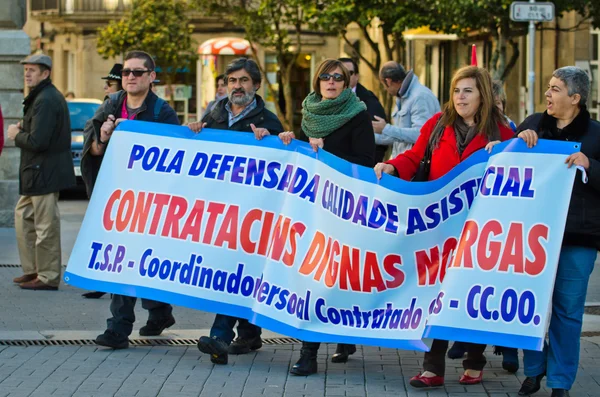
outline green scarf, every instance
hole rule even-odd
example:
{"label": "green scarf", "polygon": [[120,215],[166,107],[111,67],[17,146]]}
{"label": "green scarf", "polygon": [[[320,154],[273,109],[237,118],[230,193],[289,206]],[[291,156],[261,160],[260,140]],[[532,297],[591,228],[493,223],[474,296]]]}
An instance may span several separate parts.
{"label": "green scarf", "polygon": [[359,113],[366,110],[366,105],[361,101],[358,98],[350,88],[345,88],[337,98],[330,100],[324,100],[314,92],[310,93],[303,102],[302,107],[302,120],[301,127],[307,137],[311,138],[322,138],[329,135],[347,123]]}

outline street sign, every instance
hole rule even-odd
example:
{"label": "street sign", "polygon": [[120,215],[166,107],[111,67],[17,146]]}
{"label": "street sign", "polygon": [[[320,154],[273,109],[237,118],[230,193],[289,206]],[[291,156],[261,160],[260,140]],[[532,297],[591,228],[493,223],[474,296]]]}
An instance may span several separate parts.
{"label": "street sign", "polygon": [[554,20],[554,10],[555,12],[554,4],[550,2],[534,2],[536,3],[528,2],[519,1],[511,3],[510,20],[518,22],[550,22]]}

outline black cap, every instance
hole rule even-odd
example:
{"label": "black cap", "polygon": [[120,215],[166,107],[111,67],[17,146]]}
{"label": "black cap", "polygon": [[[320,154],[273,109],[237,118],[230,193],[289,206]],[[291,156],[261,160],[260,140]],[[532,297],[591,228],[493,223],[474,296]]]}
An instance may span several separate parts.
{"label": "black cap", "polygon": [[116,63],[118,64],[114,64],[108,75],[109,76],[103,77],[100,79],[111,80],[116,80],[121,81],[122,79],[121,72],[123,68],[123,66],[124,65]]}

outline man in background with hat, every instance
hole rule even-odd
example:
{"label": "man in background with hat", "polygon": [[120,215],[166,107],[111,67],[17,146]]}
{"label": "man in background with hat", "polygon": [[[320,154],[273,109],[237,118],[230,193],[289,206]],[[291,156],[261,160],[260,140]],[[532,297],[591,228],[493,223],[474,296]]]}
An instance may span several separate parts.
{"label": "man in background with hat", "polygon": [[7,135],[21,150],[21,158],[19,172],[19,190],[20,198],[15,209],[15,227],[20,259],[24,274],[12,280],[23,289],[34,290],[57,290],[60,283],[61,273],[60,215],[58,205],[59,191],[75,185],[75,178],[71,150],[71,130],[68,106],[63,96],[50,80],[52,64],[51,58],[42,54],[34,54],[23,60],[26,86],[30,89],[29,95],[23,100],[24,116],[22,122],[8,126]]}
{"label": "man in background with hat", "polygon": [[104,88],[105,98],[109,95],[117,92],[122,90],[122,81],[121,72],[123,68],[122,64],[117,63],[116,65],[115,63],[107,76],[100,78],[105,80]]}

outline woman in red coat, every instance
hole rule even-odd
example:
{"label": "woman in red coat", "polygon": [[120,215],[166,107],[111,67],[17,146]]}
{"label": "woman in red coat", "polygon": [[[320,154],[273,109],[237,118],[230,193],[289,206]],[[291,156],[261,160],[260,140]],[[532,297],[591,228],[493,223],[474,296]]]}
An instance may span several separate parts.
{"label": "woman in red coat", "polygon": [[[491,149],[490,143],[513,138],[513,132],[505,123],[505,118],[495,105],[492,90],[492,80],[487,70],[474,66],[468,66],[457,71],[451,82],[451,97],[441,113],[435,115],[425,123],[413,148],[384,163],[378,163],[374,168],[378,178],[383,173],[397,176],[405,180],[410,180],[415,176],[429,144],[433,148],[429,173],[427,180],[434,180],[440,178],[473,153],[483,148]],[[445,363],[445,355],[448,348],[448,340],[434,340],[430,352],[425,353],[423,367],[424,371],[410,380],[411,386],[419,388],[437,387],[444,385]],[[481,382],[483,369],[486,363],[484,353],[486,345],[467,343],[467,358],[463,361],[464,373],[458,382],[462,384],[476,384]]]}

